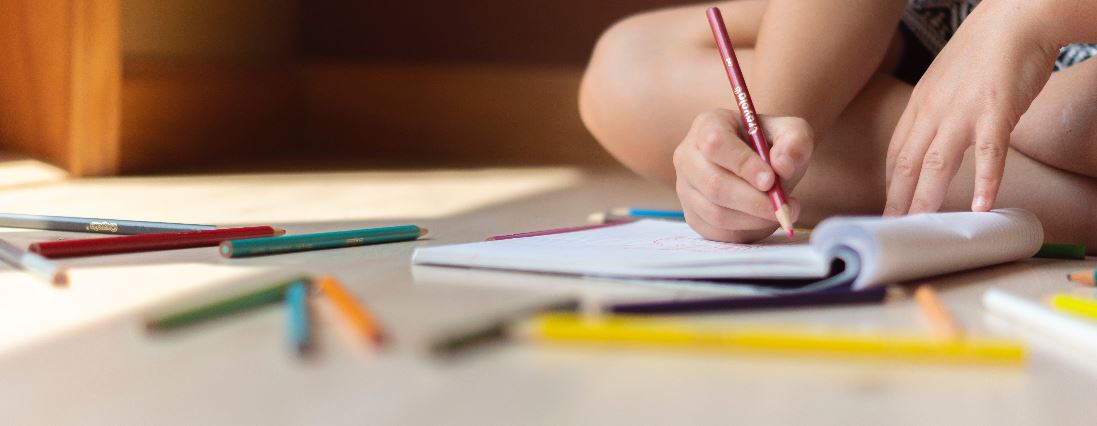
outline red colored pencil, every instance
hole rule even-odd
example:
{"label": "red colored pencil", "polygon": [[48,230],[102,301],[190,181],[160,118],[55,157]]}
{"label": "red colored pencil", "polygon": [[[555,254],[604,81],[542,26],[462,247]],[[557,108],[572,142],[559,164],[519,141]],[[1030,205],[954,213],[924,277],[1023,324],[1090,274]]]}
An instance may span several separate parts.
{"label": "red colored pencil", "polygon": [[[743,122],[755,151],[766,163],[770,165],[769,147],[762,129],[758,120],[756,111],[748,91],[745,80],[738,63],[720,11],[717,7],[710,7],[706,12],[716,45],[724,63],[726,72],[731,84],[736,103],[742,116]],[[789,237],[794,235],[793,224],[791,218],[791,211],[778,178],[768,192],[774,209],[776,218]]]}
{"label": "red colored pencil", "polygon": [[580,231],[601,228],[623,224],[629,222],[607,222],[609,223],[604,223],[554,229],[535,231],[520,233],[506,235],[494,236],[487,238],[486,241],[490,241],[511,239],[531,237],[556,234]]}
{"label": "red colored pencil", "polygon": [[34,243],[29,246],[29,250],[49,258],[84,256],[146,251],[177,249],[220,245],[221,241],[277,236],[286,233],[282,229],[266,226],[226,228],[219,229],[183,232],[146,234],[113,237],[55,241]]}

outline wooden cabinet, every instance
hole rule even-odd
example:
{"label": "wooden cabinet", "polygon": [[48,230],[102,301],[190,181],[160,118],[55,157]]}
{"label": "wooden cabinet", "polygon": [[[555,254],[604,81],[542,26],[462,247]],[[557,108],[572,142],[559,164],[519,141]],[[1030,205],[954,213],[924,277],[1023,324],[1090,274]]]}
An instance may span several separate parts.
{"label": "wooden cabinet", "polygon": [[119,171],[119,130],[121,107],[122,58],[120,36],[120,0],[0,0],[0,147],[27,153],[63,167],[76,175],[104,175]]}
{"label": "wooden cabinet", "polygon": [[579,0],[382,2],[349,0],[0,0],[0,150],[22,152],[54,163],[77,175],[216,171],[274,167],[284,169],[478,165],[570,164],[611,164],[609,158],[583,128],[575,105],[581,71],[598,34],[613,21],[631,12],[674,2],[662,0],[638,0],[625,4]]}

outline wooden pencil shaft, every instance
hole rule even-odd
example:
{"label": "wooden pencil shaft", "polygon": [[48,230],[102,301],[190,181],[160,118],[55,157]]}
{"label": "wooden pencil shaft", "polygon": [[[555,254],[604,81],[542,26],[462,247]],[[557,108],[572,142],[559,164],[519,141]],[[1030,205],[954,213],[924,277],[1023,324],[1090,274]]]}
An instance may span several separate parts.
{"label": "wooden pencil shaft", "polygon": [[216,246],[222,242],[228,240],[269,237],[282,234],[283,230],[267,226],[258,226],[254,227],[226,228],[195,231],[132,235],[104,238],[93,238],[35,243],[30,246],[31,250],[44,256],[53,258],[100,255],[146,251],[181,249],[199,247]]}
{"label": "wooden pencil shaft", "polygon": [[1090,320],[1097,321],[1097,300],[1079,297],[1066,294],[1057,294],[1052,297],[1051,302],[1052,306],[1057,310]]}
{"label": "wooden pencil shaft", "polygon": [[941,302],[935,291],[930,287],[923,285],[916,290],[914,296],[920,307],[925,317],[929,322],[936,335],[945,338],[958,338],[961,334],[960,330],[950,315]]}
{"label": "wooden pencil shaft", "polygon": [[33,253],[25,251],[5,240],[0,240],[0,260],[27,271],[40,278],[54,284],[67,284],[67,274],[65,269],[43,257]]}
{"label": "wooden pencil shaft", "polygon": [[885,358],[906,358],[933,361],[965,361],[1017,363],[1025,358],[1024,348],[1014,341],[982,339],[941,340],[917,337],[876,334],[732,328],[722,329],[689,325],[662,320],[649,320],[612,317],[593,320],[585,320],[573,314],[544,314],[535,319],[530,327],[533,338],[549,341],[566,341],[668,347],[687,347],[728,350],[808,353],[838,355],[867,356]]}
{"label": "wooden pencil shaft", "polygon": [[137,234],[193,231],[214,229],[218,227],[211,225],[188,224],[111,219],[54,216],[0,213],[0,227],[24,228],[71,232],[81,232],[124,235]]}
{"label": "wooden pencil shaft", "polygon": [[147,323],[147,327],[151,330],[169,330],[206,321],[253,308],[277,302],[283,299],[286,290],[290,285],[308,281],[307,278],[297,278],[266,287],[253,291],[233,296],[166,315],[152,320]]}
{"label": "wooden pencil shaft", "polygon": [[381,344],[384,340],[384,335],[373,316],[332,276],[324,276],[317,281],[320,289],[336,307],[361,337],[375,344]]}
{"label": "wooden pencil shaft", "polygon": [[416,225],[400,226],[343,231],[242,240],[222,242],[220,252],[224,257],[237,257],[291,252],[356,246],[406,241],[417,239],[423,234],[423,230]]}
{"label": "wooden pencil shaft", "polygon": [[1087,350],[1089,354],[1097,354],[1097,326],[1086,320],[1057,312],[1040,304],[997,289],[990,289],[985,292],[983,298],[983,304],[990,311],[1047,336],[1058,339],[1064,343],[1079,348]]}
{"label": "wooden pencil shaft", "polygon": [[298,281],[288,286],[286,290],[285,299],[287,310],[287,330],[290,341],[299,354],[303,355],[307,353],[309,349],[311,340],[311,325],[309,307],[309,294],[307,282],[303,281]]}

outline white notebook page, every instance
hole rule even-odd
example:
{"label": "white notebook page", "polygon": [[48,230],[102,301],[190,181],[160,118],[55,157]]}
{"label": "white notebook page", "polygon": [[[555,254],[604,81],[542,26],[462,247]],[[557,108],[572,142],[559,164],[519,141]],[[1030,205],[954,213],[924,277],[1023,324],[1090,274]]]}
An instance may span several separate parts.
{"label": "white notebook page", "polygon": [[820,258],[806,243],[805,236],[791,239],[775,235],[757,244],[733,244],[705,240],[684,223],[652,220],[645,220],[632,223],[576,232],[417,249],[413,258],[413,263],[614,277],[703,279],[732,278],[811,278],[825,276],[828,271],[828,262]]}
{"label": "white notebook page", "polygon": [[821,253],[832,253],[837,246],[846,246],[860,254],[863,266],[854,287],[903,281],[986,266],[1030,257],[1038,251],[1043,241],[1043,229],[1035,215],[1022,209],[1000,209],[983,213],[960,212],[921,214],[892,218],[868,217],[839,217],[826,220],[812,233],[812,243]]}

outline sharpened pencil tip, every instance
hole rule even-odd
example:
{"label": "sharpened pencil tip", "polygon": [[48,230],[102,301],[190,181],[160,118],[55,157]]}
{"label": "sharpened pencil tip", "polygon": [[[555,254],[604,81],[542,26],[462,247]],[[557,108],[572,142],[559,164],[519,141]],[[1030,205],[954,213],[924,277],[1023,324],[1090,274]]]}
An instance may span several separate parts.
{"label": "sharpened pencil tip", "polygon": [[419,227],[420,231],[419,236],[422,237],[428,234],[429,233],[429,229],[424,227]]}
{"label": "sharpened pencil tip", "polygon": [[601,212],[596,212],[589,215],[586,222],[593,224],[601,224],[605,223],[607,217],[605,213]]}
{"label": "sharpened pencil tip", "polygon": [[66,269],[60,269],[55,273],[53,277],[52,282],[55,286],[66,286],[69,284],[69,280],[68,273]]}
{"label": "sharpened pencil tip", "polygon": [[286,234],[286,230],[282,228],[273,227],[275,236],[281,236]]}
{"label": "sharpened pencil tip", "polygon": [[790,238],[794,236],[794,229],[791,217],[791,210],[788,204],[782,204],[775,212],[776,219],[780,225],[785,231],[787,236]]}

